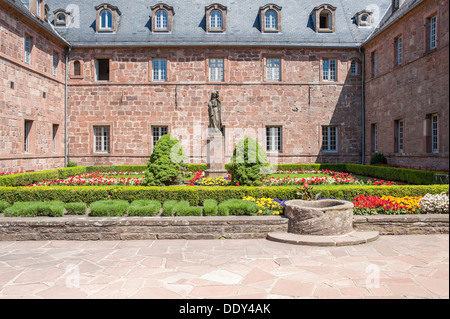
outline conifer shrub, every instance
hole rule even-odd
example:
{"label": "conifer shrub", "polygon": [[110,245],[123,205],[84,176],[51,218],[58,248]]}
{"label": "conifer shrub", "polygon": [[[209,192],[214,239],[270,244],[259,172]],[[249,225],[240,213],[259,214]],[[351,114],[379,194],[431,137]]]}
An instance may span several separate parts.
{"label": "conifer shrub", "polygon": [[261,179],[263,174],[270,174],[270,165],[266,154],[260,144],[255,140],[249,137],[244,140],[241,140],[236,146],[233,153],[232,163],[228,166],[231,172],[232,179],[230,184],[240,186],[258,186],[262,185]]}
{"label": "conifer shrub", "polygon": [[149,186],[161,186],[178,185],[183,183],[182,177],[187,168],[187,164],[184,163],[186,157],[179,141],[174,137],[169,134],[162,136],[155,146],[152,154],[148,162],[147,168],[145,172],[145,178],[142,185]]}

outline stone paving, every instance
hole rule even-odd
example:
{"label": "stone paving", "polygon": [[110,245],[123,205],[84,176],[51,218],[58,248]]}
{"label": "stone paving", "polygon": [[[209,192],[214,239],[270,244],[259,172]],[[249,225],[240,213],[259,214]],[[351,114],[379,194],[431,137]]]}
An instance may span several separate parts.
{"label": "stone paving", "polygon": [[449,298],[449,235],[406,235],[402,236],[381,236],[377,241],[362,245],[338,247],[315,247],[284,244],[261,239],[241,240],[196,240],[118,241],[77,242],[71,241],[23,242],[0,242],[0,298],[64,298],[77,299],[98,298],[195,299],[230,298],[234,299],[337,298],[423,298],[436,299]]}

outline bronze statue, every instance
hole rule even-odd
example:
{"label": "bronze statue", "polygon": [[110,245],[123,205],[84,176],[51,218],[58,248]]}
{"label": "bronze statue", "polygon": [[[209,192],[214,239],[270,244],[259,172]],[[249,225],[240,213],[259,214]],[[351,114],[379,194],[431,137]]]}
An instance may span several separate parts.
{"label": "bronze statue", "polygon": [[217,91],[213,91],[211,95],[211,99],[208,104],[209,124],[209,128],[212,128],[216,130],[220,131],[222,126],[221,109],[221,102],[219,99],[219,92]]}

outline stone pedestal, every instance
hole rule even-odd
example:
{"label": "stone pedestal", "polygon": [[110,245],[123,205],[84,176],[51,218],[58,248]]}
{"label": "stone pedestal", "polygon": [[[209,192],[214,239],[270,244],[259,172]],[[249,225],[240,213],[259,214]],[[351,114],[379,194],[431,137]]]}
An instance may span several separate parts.
{"label": "stone pedestal", "polygon": [[204,176],[213,178],[220,177],[225,177],[229,174],[225,168],[224,143],[224,137],[220,131],[212,129],[208,129],[207,154],[207,169]]}

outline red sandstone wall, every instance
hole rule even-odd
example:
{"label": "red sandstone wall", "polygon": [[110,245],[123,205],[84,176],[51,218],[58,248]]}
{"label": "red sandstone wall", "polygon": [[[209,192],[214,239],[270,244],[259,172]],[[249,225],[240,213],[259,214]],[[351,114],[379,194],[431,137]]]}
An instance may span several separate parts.
{"label": "red sandstone wall", "polygon": [[[372,154],[371,131],[371,123],[378,123],[378,151],[383,153],[387,157],[390,164],[443,169],[449,169],[449,79],[448,75],[449,65],[449,4],[448,0],[430,0],[421,5],[365,46],[367,75],[366,88],[366,161],[369,162]],[[438,113],[439,119],[439,154],[434,154],[427,153],[425,120],[427,114]],[[428,42],[426,38],[426,18],[438,13],[438,48],[428,53]],[[395,119],[403,119],[405,127],[405,145],[404,154],[397,154],[394,149],[394,123]],[[400,35],[403,39],[403,62],[401,66],[394,66],[394,39]],[[373,79],[370,74],[371,66],[370,55],[375,49],[378,53],[378,76]]]}
{"label": "red sandstone wall", "polygon": [[[64,166],[64,76],[65,70],[64,47],[36,28],[30,23],[23,20],[10,10],[0,6],[0,32],[1,36],[0,51],[0,171],[15,171],[40,170]],[[24,36],[25,32],[33,38],[33,46],[30,66],[24,63]],[[30,139],[30,153],[24,154],[24,120],[32,120],[33,124]],[[53,76],[52,65],[54,51],[58,51],[60,58],[57,77]],[[53,152],[52,129],[53,124],[59,125],[59,130],[57,136],[56,152]],[[11,82],[14,82],[14,89],[11,89]],[[45,91],[46,98],[42,97]]]}
{"label": "red sandstone wall", "polygon": [[[214,89],[220,92],[227,138],[226,155],[231,156],[235,143],[250,133],[254,133],[262,145],[265,145],[265,126],[283,126],[283,153],[279,154],[280,162],[361,162],[361,76],[349,76],[350,59],[360,58],[357,50],[281,50],[255,49],[242,50],[231,48],[222,50],[204,49],[136,49],[106,50],[74,49],[70,59],[82,61],[82,79],[71,78],[69,84],[69,158],[80,165],[95,164],[145,164],[151,153],[151,126],[165,125],[169,127],[169,132],[180,138],[191,162],[206,163],[206,130],[208,125],[207,104]],[[112,149],[109,155],[95,154],[93,150],[93,125],[111,125]],[[320,151],[321,141],[321,125],[338,125],[338,154],[325,154]],[[282,83],[267,83],[264,79],[264,59],[267,55],[283,58]],[[168,81],[164,83],[151,83],[150,68],[150,59],[157,56],[168,58]],[[208,57],[225,57],[225,83],[208,83]],[[111,61],[110,84],[93,82],[95,57],[109,57]],[[330,83],[321,81],[321,60],[324,56],[338,58],[338,81]],[[240,137],[233,138],[233,130],[250,129]]]}

